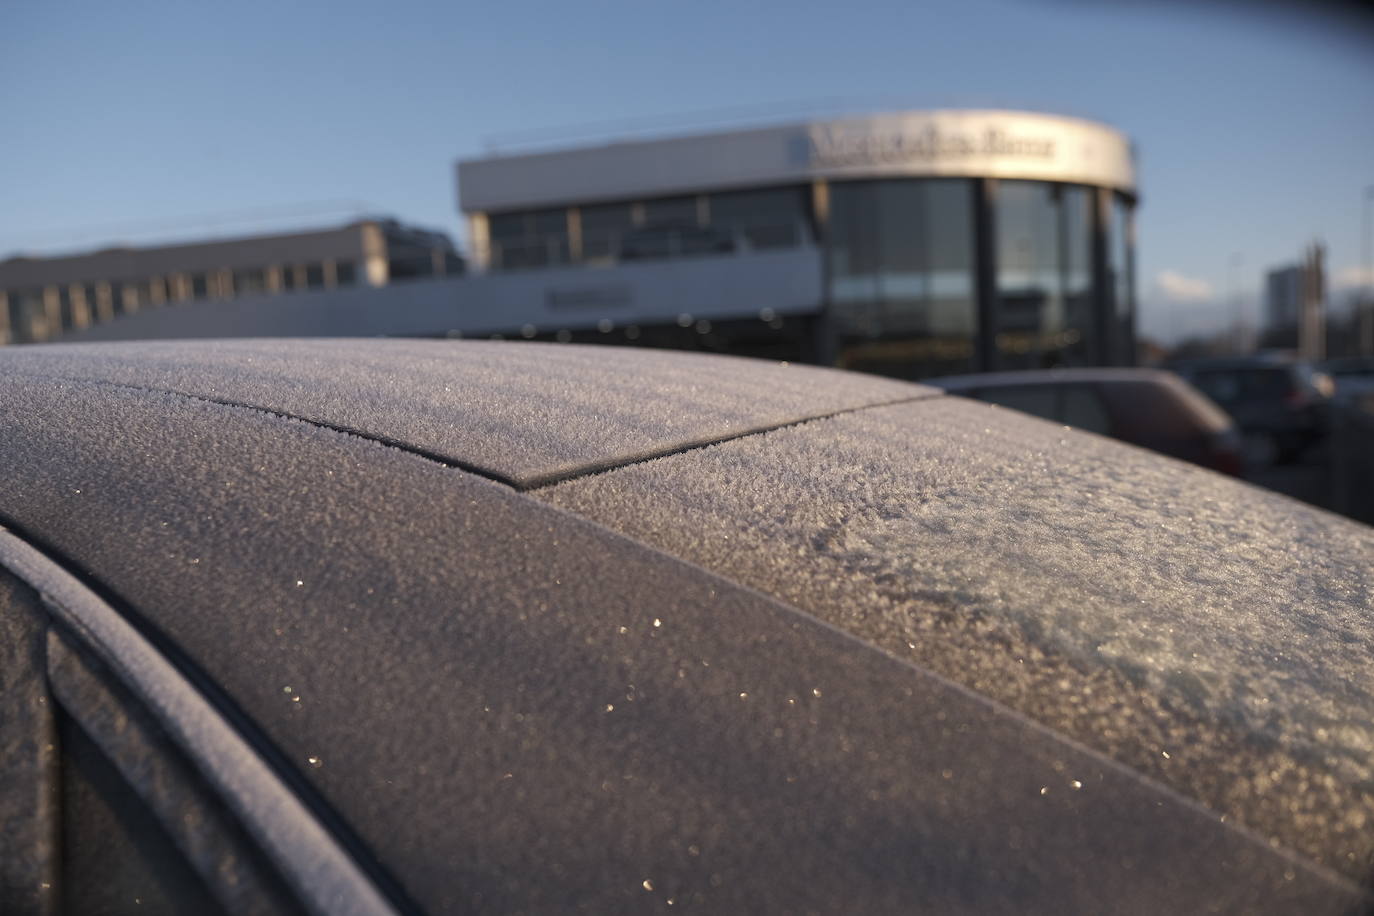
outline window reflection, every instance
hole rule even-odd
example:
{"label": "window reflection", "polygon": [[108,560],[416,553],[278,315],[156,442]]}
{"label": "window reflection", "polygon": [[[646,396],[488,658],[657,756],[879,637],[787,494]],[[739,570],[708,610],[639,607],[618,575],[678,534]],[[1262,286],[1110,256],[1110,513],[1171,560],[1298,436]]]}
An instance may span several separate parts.
{"label": "window reflection", "polygon": [[1062,247],[1059,194],[1054,186],[1039,182],[1006,181],[997,186],[995,212],[996,301],[995,312],[997,317],[996,342],[998,368],[1015,369],[1044,368],[1062,364],[1067,325],[1062,270]]}
{"label": "window reflection", "polygon": [[1067,333],[1057,357],[1064,366],[1089,365],[1095,362],[1089,345],[1095,332],[1093,315],[1095,302],[1092,271],[1092,219],[1093,193],[1083,186],[1062,186],[1060,195],[1064,294]]}
{"label": "window reflection", "polygon": [[795,246],[805,241],[809,209],[807,189],[800,187],[780,187],[767,189],[719,193],[708,195],[705,205],[708,223],[720,236],[753,249],[764,249]]}
{"label": "window reflection", "polygon": [[966,180],[911,180],[841,182],[831,185],[828,252],[832,319],[843,341],[840,363],[850,367],[909,377],[973,370],[977,316],[973,271],[972,184]]}
{"label": "window reflection", "polygon": [[1134,348],[1133,331],[1135,310],[1132,255],[1133,249],[1133,226],[1131,208],[1124,196],[1113,194],[1108,244],[1108,283],[1110,291],[1110,314],[1112,319],[1108,324],[1113,349],[1111,361],[1122,364],[1134,363]]}
{"label": "window reflection", "polygon": [[503,269],[538,268],[566,263],[569,259],[569,239],[566,209],[554,209],[490,215],[488,223],[493,265]]}
{"label": "window reflection", "polygon": [[583,261],[605,261],[613,258],[618,254],[623,238],[635,227],[630,203],[613,203],[580,208],[582,256]]}

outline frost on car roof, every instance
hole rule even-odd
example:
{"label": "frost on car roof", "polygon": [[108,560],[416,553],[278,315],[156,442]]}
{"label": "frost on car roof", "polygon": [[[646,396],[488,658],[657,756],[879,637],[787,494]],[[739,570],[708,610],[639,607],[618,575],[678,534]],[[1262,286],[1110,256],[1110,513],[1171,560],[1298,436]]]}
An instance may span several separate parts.
{"label": "frost on car roof", "polygon": [[717,445],[537,491],[545,499],[800,607],[895,654],[921,663],[1094,746],[1227,814],[1363,879],[1374,844],[1374,530],[1265,491],[1134,448],[990,406],[951,398],[871,409]]}
{"label": "frost on car roof", "polygon": [[522,487],[690,446],[856,407],[940,394],[937,390],[901,382],[819,368],[698,354],[535,343],[377,340],[244,340],[36,346],[6,349],[1,364],[6,371],[98,380],[175,392],[258,407],[396,443]]}
{"label": "frost on car roof", "polygon": [[635,912],[677,904],[711,912],[1029,912],[1348,911],[1361,897],[1352,884],[1228,825],[1195,805],[1003,709],[769,599],[528,496],[395,448],[254,410],[95,383],[9,377],[0,375],[0,520],[92,583],[190,672],[250,721],[317,801],[342,814],[371,853],[424,912]]}

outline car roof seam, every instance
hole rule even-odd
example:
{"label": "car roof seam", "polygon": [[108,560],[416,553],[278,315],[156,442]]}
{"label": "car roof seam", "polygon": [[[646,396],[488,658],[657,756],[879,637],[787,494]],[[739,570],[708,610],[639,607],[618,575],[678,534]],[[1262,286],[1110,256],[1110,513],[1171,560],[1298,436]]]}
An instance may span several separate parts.
{"label": "car roof seam", "polygon": [[521,492],[528,492],[715,445],[855,412],[944,397],[944,391],[934,389],[903,397],[865,403],[778,422],[753,426],[743,430],[695,439],[665,447],[598,461],[588,461],[571,468],[539,474],[513,476],[412,444],[403,440],[281,410],[235,400],[191,393],[175,389],[121,382],[109,379],[19,372],[15,374],[30,378],[107,387],[151,394],[166,395],[219,406],[249,410],[277,418],[294,421],[398,450],[437,464],[483,478]]}
{"label": "car roof seam", "polygon": [[693,441],[629,457],[589,463],[572,471],[533,476],[516,489],[532,493],[550,487],[580,479],[596,476],[649,462],[773,432],[863,411],[943,398],[946,394],[938,389],[910,396],[856,405],[785,421],[753,427],[733,433]]}
{"label": "car roof seam", "polygon": [[248,410],[280,419],[300,422],[315,427],[344,435],[362,439],[382,446],[399,450],[447,468],[456,469],[516,489],[521,489],[517,480],[487,468],[437,453],[391,437],[362,431],[351,427],[245,402],[190,393],[174,389],[134,384],[106,379],[73,376],[20,373],[30,378],[86,384],[161,395],[166,395],[219,406]]}

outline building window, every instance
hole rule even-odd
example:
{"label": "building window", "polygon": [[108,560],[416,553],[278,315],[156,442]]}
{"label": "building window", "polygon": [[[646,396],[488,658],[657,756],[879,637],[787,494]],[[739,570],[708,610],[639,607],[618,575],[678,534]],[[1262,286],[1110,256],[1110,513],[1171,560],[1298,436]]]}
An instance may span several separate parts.
{"label": "building window", "polygon": [[323,265],[319,263],[306,264],[304,271],[305,277],[305,288],[310,289],[320,289],[324,287],[324,272]]}
{"label": "building window", "polygon": [[267,287],[266,271],[262,268],[239,269],[233,272],[233,282],[236,295],[241,296],[259,295],[265,292]]}
{"label": "building window", "polygon": [[693,195],[645,200],[642,205],[642,225],[646,227],[656,227],[663,226],[676,227],[697,226],[697,201]]}
{"label": "building window", "polygon": [[77,320],[70,289],[65,285],[58,288],[58,314],[59,328],[52,330],[56,333],[71,329],[77,325]]}
{"label": "building window", "polygon": [[997,185],[995,207],[995,250],[997,303],[995,308],[998,369],[1046,368],[1057,364],[1057,338],[1066,328],[1062,282],[1058,203],[1051,185],[1040,182],[1004,181]]}
{"label": "building window", "polygon": [[1088,365],[1095,361],[1091,344],[1096,333],[1094,315],[1096,303],[1092,272],[1092,223],[1093,191],[1084,186],[1060,186],[1060,225],[1063,262],[1063,289],[1067,327],[1074,339],[1064,341],[1059,351],[1059,362],[1067,366]]}
{"label": "building window", "polygon": [[[570,251],[567,210],[557,209],[500,214],[489,216],[488,227],[493,266],[502,269],[516,269],[553,266],[570,262]],[[423,275],[432,275],[432,267]],[[412,271],[409,276],[417,275]]]}
{"label": "building window", "polygon": [[1099,301],[1091,277],[1091,219],[1092,195],[1089,189],[1043,182],[1005,181],[998,184],[995,208],[997,302],[997,369],[1025,369],[1083,365],[1093,361],[1090,344],[1096,332],[1093,313]]}
{"label": "building window", "polygon": [[47,329],[42,288],[29,288],[8,291],[7,300],[10,335],[14,342],[22,343],[43,339]]}
{"label": "building window", "polygon": [[760,249],[797,246],[807,240],[810,208],[808,189],[799,186],[710,194],[706,206],[711,227],[751,248]]}
{"label": "building window", "polygon": [[973,367],[978,326],[974,280],[973,197],[971,181],[959,179],[907,179],[832,183],[827,238],[829,278],[830,319],[840,341],[840,364],[906,378],[970,371]]}
{"label": "building window", "polygon": [[355,285],[357,281],[356,268],[355,262],[348,260],[339,260],[335,262],[335,281],[337,286],[346,287]]}
{"label": "building window", "polygon": [[191,298],[194,300],[202,300],[207,298],[209,294],[209,282],[207,273],[203,272],[197,272],[190,275]]}
{"label": "building window", "polygon": [[625,238],[635,227],[631,205],[627,203],[614,203],[580,207],[580,212],[583,261],[606,261],[618,257]]}

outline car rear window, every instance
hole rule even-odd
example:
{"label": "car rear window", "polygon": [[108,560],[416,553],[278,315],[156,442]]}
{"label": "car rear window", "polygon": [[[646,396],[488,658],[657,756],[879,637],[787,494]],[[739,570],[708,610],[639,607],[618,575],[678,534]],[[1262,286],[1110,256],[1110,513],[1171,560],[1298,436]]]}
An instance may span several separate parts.
{"label": "car rear window", "polygon": [[1281,368],[1239,368],[1220,370],[1206,370],[1196,373],[1192,381],[1203,393],[1222,404],[1256,400],[1280,399],[1292,385],[1288,370]]}
{"label": "car rear window", "polygon": [[1087,385],[1072,385],[1062,388],[1061,396],[1059,420],[1065,424],[1080,429],[1106,435],[1112,431],[1112,424],[1105,405],[1096,387]]}
{"label": "car rear window", "polygon": [[995,386],[980,389],[969,394],[983,400],[1076,428],[1102,434],[1109,434],[1112,426],[1107,409],[1094,385],[1086,384],[1037,383],[1031,384]]}
{"label": "car rear window", "polygon": [[1057,420],[1057,389],[1051,385],[1008,385],[983,388],[972,394],[979,399],[1046,419]]}

